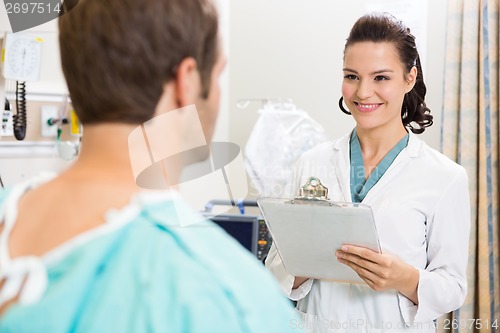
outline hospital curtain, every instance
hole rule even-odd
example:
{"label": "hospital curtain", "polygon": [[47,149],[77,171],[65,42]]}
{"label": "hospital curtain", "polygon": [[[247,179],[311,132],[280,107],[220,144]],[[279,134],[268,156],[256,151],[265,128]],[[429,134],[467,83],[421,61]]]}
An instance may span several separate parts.
{"label": "hospital curtain", "polygon": [[446,57],[441,139],[443,153],[465,167],[468,173],[471,199],[471,227],[468,272],[468,294],[464,304],[461,308],[439,319],[438,332],[500,332],[500,292],[499,237],[500,233],[499,218],[499,97],[500,90],[499,81],[499,55],[500,41],[499,30],[500,0],[448,0]]}

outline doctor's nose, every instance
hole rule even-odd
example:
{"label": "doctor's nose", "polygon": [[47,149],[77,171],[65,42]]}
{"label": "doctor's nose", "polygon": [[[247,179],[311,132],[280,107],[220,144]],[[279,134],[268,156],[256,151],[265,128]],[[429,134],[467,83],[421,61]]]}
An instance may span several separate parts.
{"label": "doctor's nose", "polygon": [[357,97],[361,99],[362,100],[366,99],[372,96],[373,94],[373,88],[370,83],[371,82],[366,82],[360,81],[356,92]]}

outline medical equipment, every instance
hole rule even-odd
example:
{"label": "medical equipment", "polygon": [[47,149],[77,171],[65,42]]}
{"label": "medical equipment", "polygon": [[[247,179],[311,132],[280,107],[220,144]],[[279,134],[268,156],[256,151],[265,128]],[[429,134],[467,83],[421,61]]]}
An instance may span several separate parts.
{"label": "medical equipment", "polygon": [[41,56],[43,39],[34,35],[15,33],[5,33],[2,51],[2,69],[3,77],[8,80],[14,80],[16,83],[15,93],[16,103],[16,112],[13,116],[13,131],[14,135],[17,140],[25,140],[27,124],[26,93],[26,81],[34,81],[38,80],[40,71]]}
{"label": "medical equipment", "polygon": [[[212,208],[216,205],[234,206],[234,204],[226,200],[211,200],[205,207],[205,211],[203,215],[217,224],[249,251],[256,256],[257,259],[264,262],[266,258],[272,243],[272,239],[266,224],[262,216],[255,215],[222,214],[218,215],[212,214]],[[244,214],[244,207],[257,207],[257,201],[245,200],[235,204],[240,208],[241,214]]]}
{"label": "medical equipment", "polygon": [[27,119],[26,94],[26,83],[17,81],[16,84],[16,107],[17,113],[13,115],[13,127],[14,135],[17,140],[23,140],[26,135]]}
{"label": "medical equipment", "polygon": [[[71,101],[68,95],[66,98],[66,106],[63,115],[59,121],[57,119],[53,120],[57,123],[57,132],[56,145],[59,156],[63,159],[69,161],[77,157],[79,153],[82,133],[82,126],[75,112],[71,107]],[[78,139],[75,141],[65,140],[61,140],[61,135],[63,131],[63,125],[70,125],[70,135]]]}
{"label": "medical equipment", "polygon": [[2,120],[0,131],[0,137],[3,136],[12,136],[13,134],[13,119],[10,104],[7,98],[4,98],[5,102],[3,111],[2,112]]}
{"label": "medical equipment", "polygon": [[[72,110],[71,101],[69,96],[65,96],[65,102],[64,111],[61,113],[57,107],[51,106],[42,107],[41,120],[45,125],[42,129],[42,136],[50,137],[55,135],[56,139],[56,148],[59,156],[64,160],[69,161],[73,159],[78,155],[80,148],[80,142],[82,131],[82,126],[74,110]],[[70,137],[76,137],[76,140],[62,140],[63,131],[70,132]]]}

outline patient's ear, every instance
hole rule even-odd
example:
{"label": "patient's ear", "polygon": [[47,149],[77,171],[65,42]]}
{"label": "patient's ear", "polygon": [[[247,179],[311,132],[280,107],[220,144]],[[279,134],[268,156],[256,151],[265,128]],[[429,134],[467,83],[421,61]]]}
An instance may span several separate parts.
{"label": "patient's ear", "polygon": [[191,57],[189,57],[182,60],[178,66],[177,73],[174,79],[175,83],[175,98],[179,108],[181,107],[195,103],[200,94],[201,86],[201,81],[199,72],[197,67],[197,63],[195,59]]}

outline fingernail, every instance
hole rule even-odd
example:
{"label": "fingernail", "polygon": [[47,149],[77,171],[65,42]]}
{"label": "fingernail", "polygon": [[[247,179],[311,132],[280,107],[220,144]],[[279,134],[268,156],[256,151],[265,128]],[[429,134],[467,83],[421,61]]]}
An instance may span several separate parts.
{"label": "fingernail", "polygon": [[344,247],[343,245],[341,249],[344,251],[348,251],[348,247],[344,245]]}

